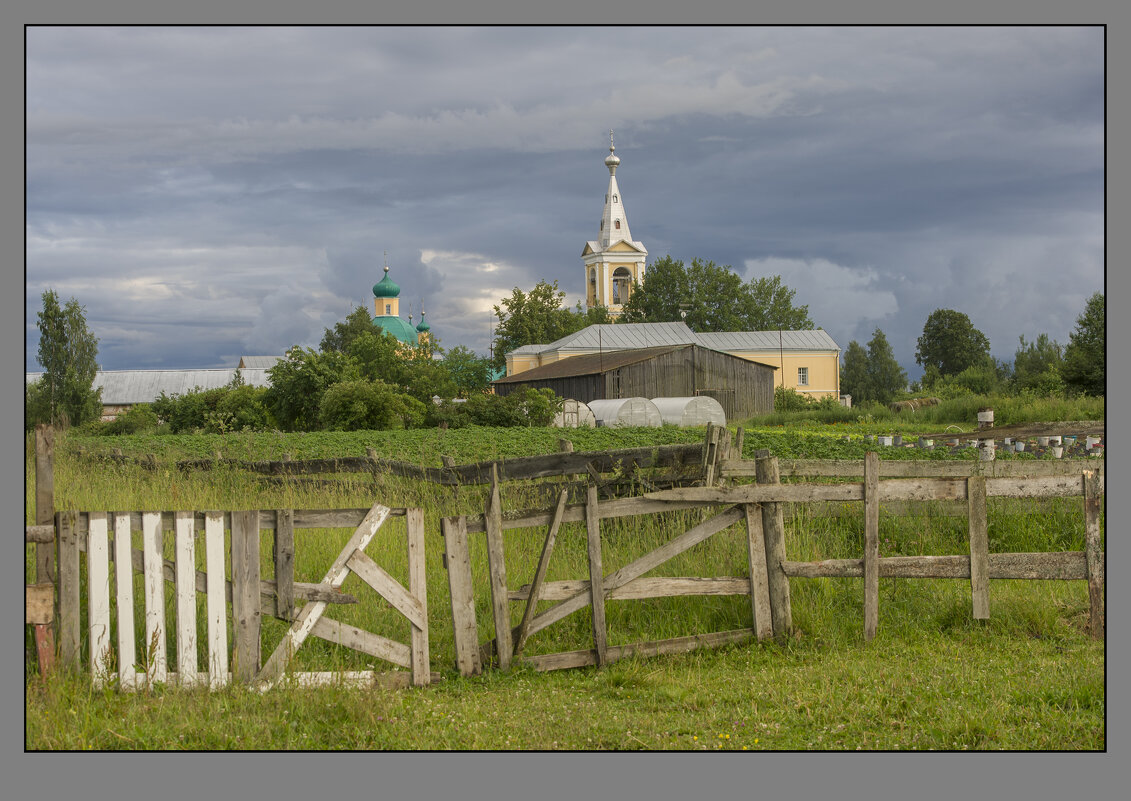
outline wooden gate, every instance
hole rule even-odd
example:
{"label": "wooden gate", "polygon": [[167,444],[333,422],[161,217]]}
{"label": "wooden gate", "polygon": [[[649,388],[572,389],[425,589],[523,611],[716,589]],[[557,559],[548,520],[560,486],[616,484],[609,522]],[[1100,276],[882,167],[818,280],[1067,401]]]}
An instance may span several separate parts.
{"label": "wooden gate", "polygon": [[[490,658],[503,670],[519,657],[539,670],[609,664],[627,656],[664,654],[789,633],[788,590],[784,575],[771,578],[767,566],[767,554],[776,546],[781,533],[779,504],[739,504],[725,509],[608,575],[603,574],[600,519],[692,508],[697,504],[671,503],[640,498],[626,498],[599,503],[595,484],[589,486],[586,504],[567,507],[567,491],[562,491],[553,513],[503,520],[497,480],[492,486],[482,523],[470,526],[467,516],[442,519],[455,635],[457,666],[463,676],[480,672]],[[621,646],[608,646],[604,602],[611,600],[707,595],[747,595],[751,598],[752,627]],[[737,523],[746,523],[749,577],[645,577],[648,572]],[[532,582],[516,592],[508,592],[502,530],[544,524],[549,525]],[[531,657],[521,657],[528,638],[587,606],[591,608],[593,648]],[[561,523],[582,520],[587,525],[589,580],[544,582]],[[478,642],[467,534],[472,530],[485,531],[495,637],[482,644]],[[509,601],[526,601],[520,624],[511,628]],[[554,606],[538,614],[535,610],[541,600],[558,600]],[[778,615],[774,614],[772,595],[777,595]],[[786,594],[771,593],[772,584]]]}
{"label": "wooden gate", "polygon": [[[87,553],[86,580],[90,667],[95,684],[108,679],[114,645],[110,641],[111,598],[117,603],[117,679],[121,689],[137,689],[158,682],[192,686],[221,687],[234,680],[267,689],[279,681],[293,655],[310,633],[409,669],[412,685],[426,685],[433,679],[429,666],[423,510],[411,508],[398,512],[406,517],[409,575],[407,590],[363,552],[392,511],[378,502],[365,515],[319,585],[293,582],[293,510],[274,512],[276,581],[260,581],[259,551],[260,511],[202,513],[172,512],[175,560],[163,559],[163,513],[60,512],[58,516],[60,653],[64,664],[77,668],[82,630],[80,619],[80,550]],[[328,604],[357,602],[339,590],[351,570],[411,622],[411,642],[405,645],[325,617]],[[334,682],[403,684],[404,673],[378,674],[370,670],[345,673],[294,673],[291,677],[302,684],[321,684]],[[261,615],[265,612],[294,622],[263,668],[260,664]],[[198,668],[196,592],[206,593],[207,655],[204,671]],[[171,671],[165,645],[167,626],[165,583],[174,583],[175,663]],[[135,608],[133,572],[144,574],[144,640],[139,651],[135,638]],[[202,521],[206,571],[195,570],[197,530]],[[226,579],[225,527],[231,531],[231,580]],[[131,530],[142,530],[142,550],[131,549]],[[116,577],[113,597],[110,588],[110,560]],[[295,597],[308,602],[294,614]],[[338,519],[339,512],[315,513],[320,516]],[[232,630],[228,631],[228,603]]]}

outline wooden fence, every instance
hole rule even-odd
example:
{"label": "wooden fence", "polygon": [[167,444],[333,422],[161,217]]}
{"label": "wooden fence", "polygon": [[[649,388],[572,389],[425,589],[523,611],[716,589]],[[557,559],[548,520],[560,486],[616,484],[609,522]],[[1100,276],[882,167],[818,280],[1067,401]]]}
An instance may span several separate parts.
{"label": "wooden fence", "polygon": [[[430,682],[424,554],[424,521],[422,509],[391,509],[376,503],[370,510],[291,510],[212,512],[60,512],[57,517],[59,564],[59,622],[61,663],[77,668],[82,630],[80,592],[80,553],[86,552],[87,623],[90,669],[96,682],[106,681],[112,661],[117,663],[117,680],[122,689],[137,689],[155,682],[220,687],[234,680],[266,689],[284,677],[288,662],[310,634],[407,668],[409,672],[293,673],[286,678],[305,685],[341,681],[357,684],[424,685]],[[411,621],[411,642],[405,645],[328,618],[324,613],[330,604],[357,603],[357,599],[339,590],[351,571]],[[352,537],[318,584],[293,581],[295,528],[357,527]],[[410,587],[404,588],[365,553],[366,546],[389,516],[405,516]],[[261,621],[265,613],[293,623],[265,664],[260,658]],[[197,631],[197,592],[206,594],[208,656],[203,671],[198,664]],[[275,580],[262,580],[260,574],[260,529],[273,529]],[[175,670],[171,670],[166,650],[166,583],[174,584]],[[135,641],[134,572],[144,575],[143,607],[145,639],[140,649]],[[195,542],[202,531],[207,571],[196,570]],[[173,530],[175,559],[163,559],[165,531]],[[110,643],[111,607],[116,611],[117,643]],[[142,549],[132,549],[132,532],[141,531]],[[114,589],[111,593],[110,564],[114,565]],[[230,532],[230,551],[225,545],[225,531]],[[306,602],[296,614],[295,600]]]}

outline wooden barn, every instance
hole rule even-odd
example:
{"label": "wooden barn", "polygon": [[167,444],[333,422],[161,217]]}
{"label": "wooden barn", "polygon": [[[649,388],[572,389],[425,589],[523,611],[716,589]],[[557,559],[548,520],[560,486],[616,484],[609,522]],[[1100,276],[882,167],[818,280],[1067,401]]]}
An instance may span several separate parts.
{"label": "wooden barn", "polygon": [[497,380],[493,384],[496,394],[506,395],[520,388],[550,388],[559,396],[586,402],[604,399],[710,396],[722,405],[728,420],[740,421],[752,416],[772,412],[776,366],[760,363],[694,344],[680,344],[667,346],[578,355]]}

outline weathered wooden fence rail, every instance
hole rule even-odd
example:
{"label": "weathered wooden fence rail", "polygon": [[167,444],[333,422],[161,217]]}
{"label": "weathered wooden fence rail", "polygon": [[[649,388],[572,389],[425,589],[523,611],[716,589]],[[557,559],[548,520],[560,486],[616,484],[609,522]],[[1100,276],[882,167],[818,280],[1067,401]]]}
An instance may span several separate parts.
{"label": "weathered wooden fence rail", "polygon": [[[393,509],[376,504],[370,510],[288,510],[212,512],[59,512],[53,531],[58,530],[60,655],[63,665],[77,667],[81,650],[80,553],[86,553],[87,626],[90,669],[96,683],[110,678],[111,653],[116,651],[117,679],[122,689],[136,689],[157,682],[216,687],[235,681],[266,688],[281,680],[295,652],[310,634],[407,668],[408,672],[293,673],[287,678],[306,685],[345,680],[354,684],[425,685],[434,678],[429,668],[423,510]],[[351,571],[411,621],[411,643],[406,645],[331,619],[324,614],[329,604],[358,603],[356,598],[339,590]],[[295,527],[357,527],[353,535],[322,581],[315,584],[293,581]],[[391,516],[405,516],[409,567],[409,587],[405,589],[363,551],[383,523]],[[292,626],[266,663],[260,659],[261,618],[265,614],[292,622]],[[199,670],[197,640],[197,593],[205,594],[208,638],[206,668]],[[273,529],[274,581],[260,578],[260,529]],[[145,638],[139,651],[135,636],[134,573],[142,573]],[[165,644],[170,617],[165,608],[167,582],[174,586],[175,670],[171,670]],[[195,549],[202,532],[207,570],[197,571]],[[173,530],[175,559],[163,559],[165,531]],[[110,642],[112,608],[116,613],[117,643]],[[132,532],[140,530],[143,548],[132,548]],[[295,600],[306,602],[296,613]],[[112,593],[110,563],[115,580]]]}

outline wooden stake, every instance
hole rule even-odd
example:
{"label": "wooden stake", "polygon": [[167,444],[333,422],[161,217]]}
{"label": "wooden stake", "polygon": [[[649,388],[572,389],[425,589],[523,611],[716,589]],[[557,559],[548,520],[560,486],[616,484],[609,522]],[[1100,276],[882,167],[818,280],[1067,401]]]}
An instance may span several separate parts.
{"label": "wooden stake", "polygon": [[134,622],[134,603],[131,528],[130,513],[115,513],[114,518],[114,551],[118,630],[117,629],[119,682],[124,689],[131,689],[137,686],[137,659]]}
{"label": "wooden stake", "polygon": [[[35,441],[35,519],[36,525],[53,525],[55,521],[53,464],[54,448],[54,429],[48,424],[38,424],[36,428]],[[36,583],[54,583],[56,577],[55,562],[55,543],[38,543],[36,547]]]}
{"label": "wooden stake", "polygon": [[163,537],[161,514],[157,512],[142,512],[142,524],[146,638],[142,648],[148,682],[165,682],[167,678],[166,627],[162,547]]}
{"label": "wooden stake", "polygon": [[224,525],[223,513],[218,511],[205,512],[206,584],[206,607],[208,635],[208,664],[209,686],[216,689],[227,684],[228,662],[226,585],[225,570]]}
{"label": "wooden stake", "polygon": [[867,643],[874,638],[878,625],[879,581],[879,535],[878,528],[879,520],[878,457],[875,452],[866,452],[864,467],[865,540],[864,551],[864,639]]}
{"label": "wooden stake", "polygon": [[461,675],[468,676],[480,673],[481,667],[471,572],[467,538],[466,516],[441,518],[441,529],[444,536],[457,662],[457,667]]}
{"label": "wooden stake", "polygon": [[413,624],[410,637],[412,682],[413,686],[427,686],[430,682],[429,647],[428,642],[424,510],[420,508],[409,508],[406,512],[406,520],[409,578],[409,592],[419,604],[423,614],[424,626]]}
{"label": "wooden stake", "polygon": [[1105,635],[1105,570],[1104,555],[1100,548],[1101,486],[1100,476],[1091,470],[1083,473],[1085,508],[1085,554],[1087,563],[1090,606],[1090,627],[1093,638],[1103,640]]}
{"label": "wooden stake", "polygon": [[970,570],[973,614],[974,620],[985,620],[990,618],[989,599],[989,574],[988,529],[986,493],[986,480],[984,476],[973,476],[967,479],[967,490],[969,517]]}
{"label": "wooden stake", "polygon": [[194,515],[193,511],[176,511],[175,516],[175,566],[177,667],[180,681],[183,686],[193,686],[197,681],[197,648]]}
{"label": "wooden stake", "polygon": [[259,541],[259,528],[258,511],[232,511],[231,516],[231,540],[233,637],[232,674],[235,681],[250,683],[256,678],[261,662],[260,639],[261,627]]}
{"label": "wooden stake", "polygon": [[772,637],[773,633],[772,617],[766,563],[766,550],[761,511],[758,505],[751,504],[744,507],[747,529],[748,561],[750,575],[749,580],[749,590],[753,620],[753,627],[759,641]]}
{"label": "wooden stake", "polygon": [[[792,634],[792,626],[789,581],[782,567],[786,559],[782,504],[776,503],[762,503],[762,520],[766,549],[766,563],[774,638],[785,638]],[[770,455],[769,450],[759,450],[756,455],[756,481],[760,484],[780,484],[777,458]]]}
{"label": "wooden stake", "polygon": [[491,490],[485,516],[487,532],[487,546],[493,614],[495,629],[496,652],[498,657],[498,667],[503,670],[509,669],[513,652],[506,584],[505,560],[500,498],[497,468],[493,463]]}
{"label": "wooden stake", "polygon": [[593,484],[589,484],[587,492],[586,519],[588,547],[588,557],[590,577],[590,590],[596,661],[598,667],[606,665],[607,633],[604,604],[604,595],[601,550],[600,527],[598,508],[597,487]]}
{"label": "wooden stake", "polygon": [[80,641],[79,545],[77,531],[77,514],[72,511],[58,513],[57,525],[58,533],[58,597],[59,643],[62,666],[73,669],[79,667]]}
{"label": "wooden stake", "polygon": [[87,569],[89,648],[92,679],[96,687],[100,686],[107,677],[107,660],[110,649],[110,596],[109,573],[108,520],[105,512],[90,512],[88,520]]}
{"label": "wooden stake", "polygon": [[293,620],[295,615],[294,594],[294,558],[295,554],[294,535],[294,509],[281,509],[276,511],[276,524],[273,542],[276,589],[276,617],[289,621]]}

